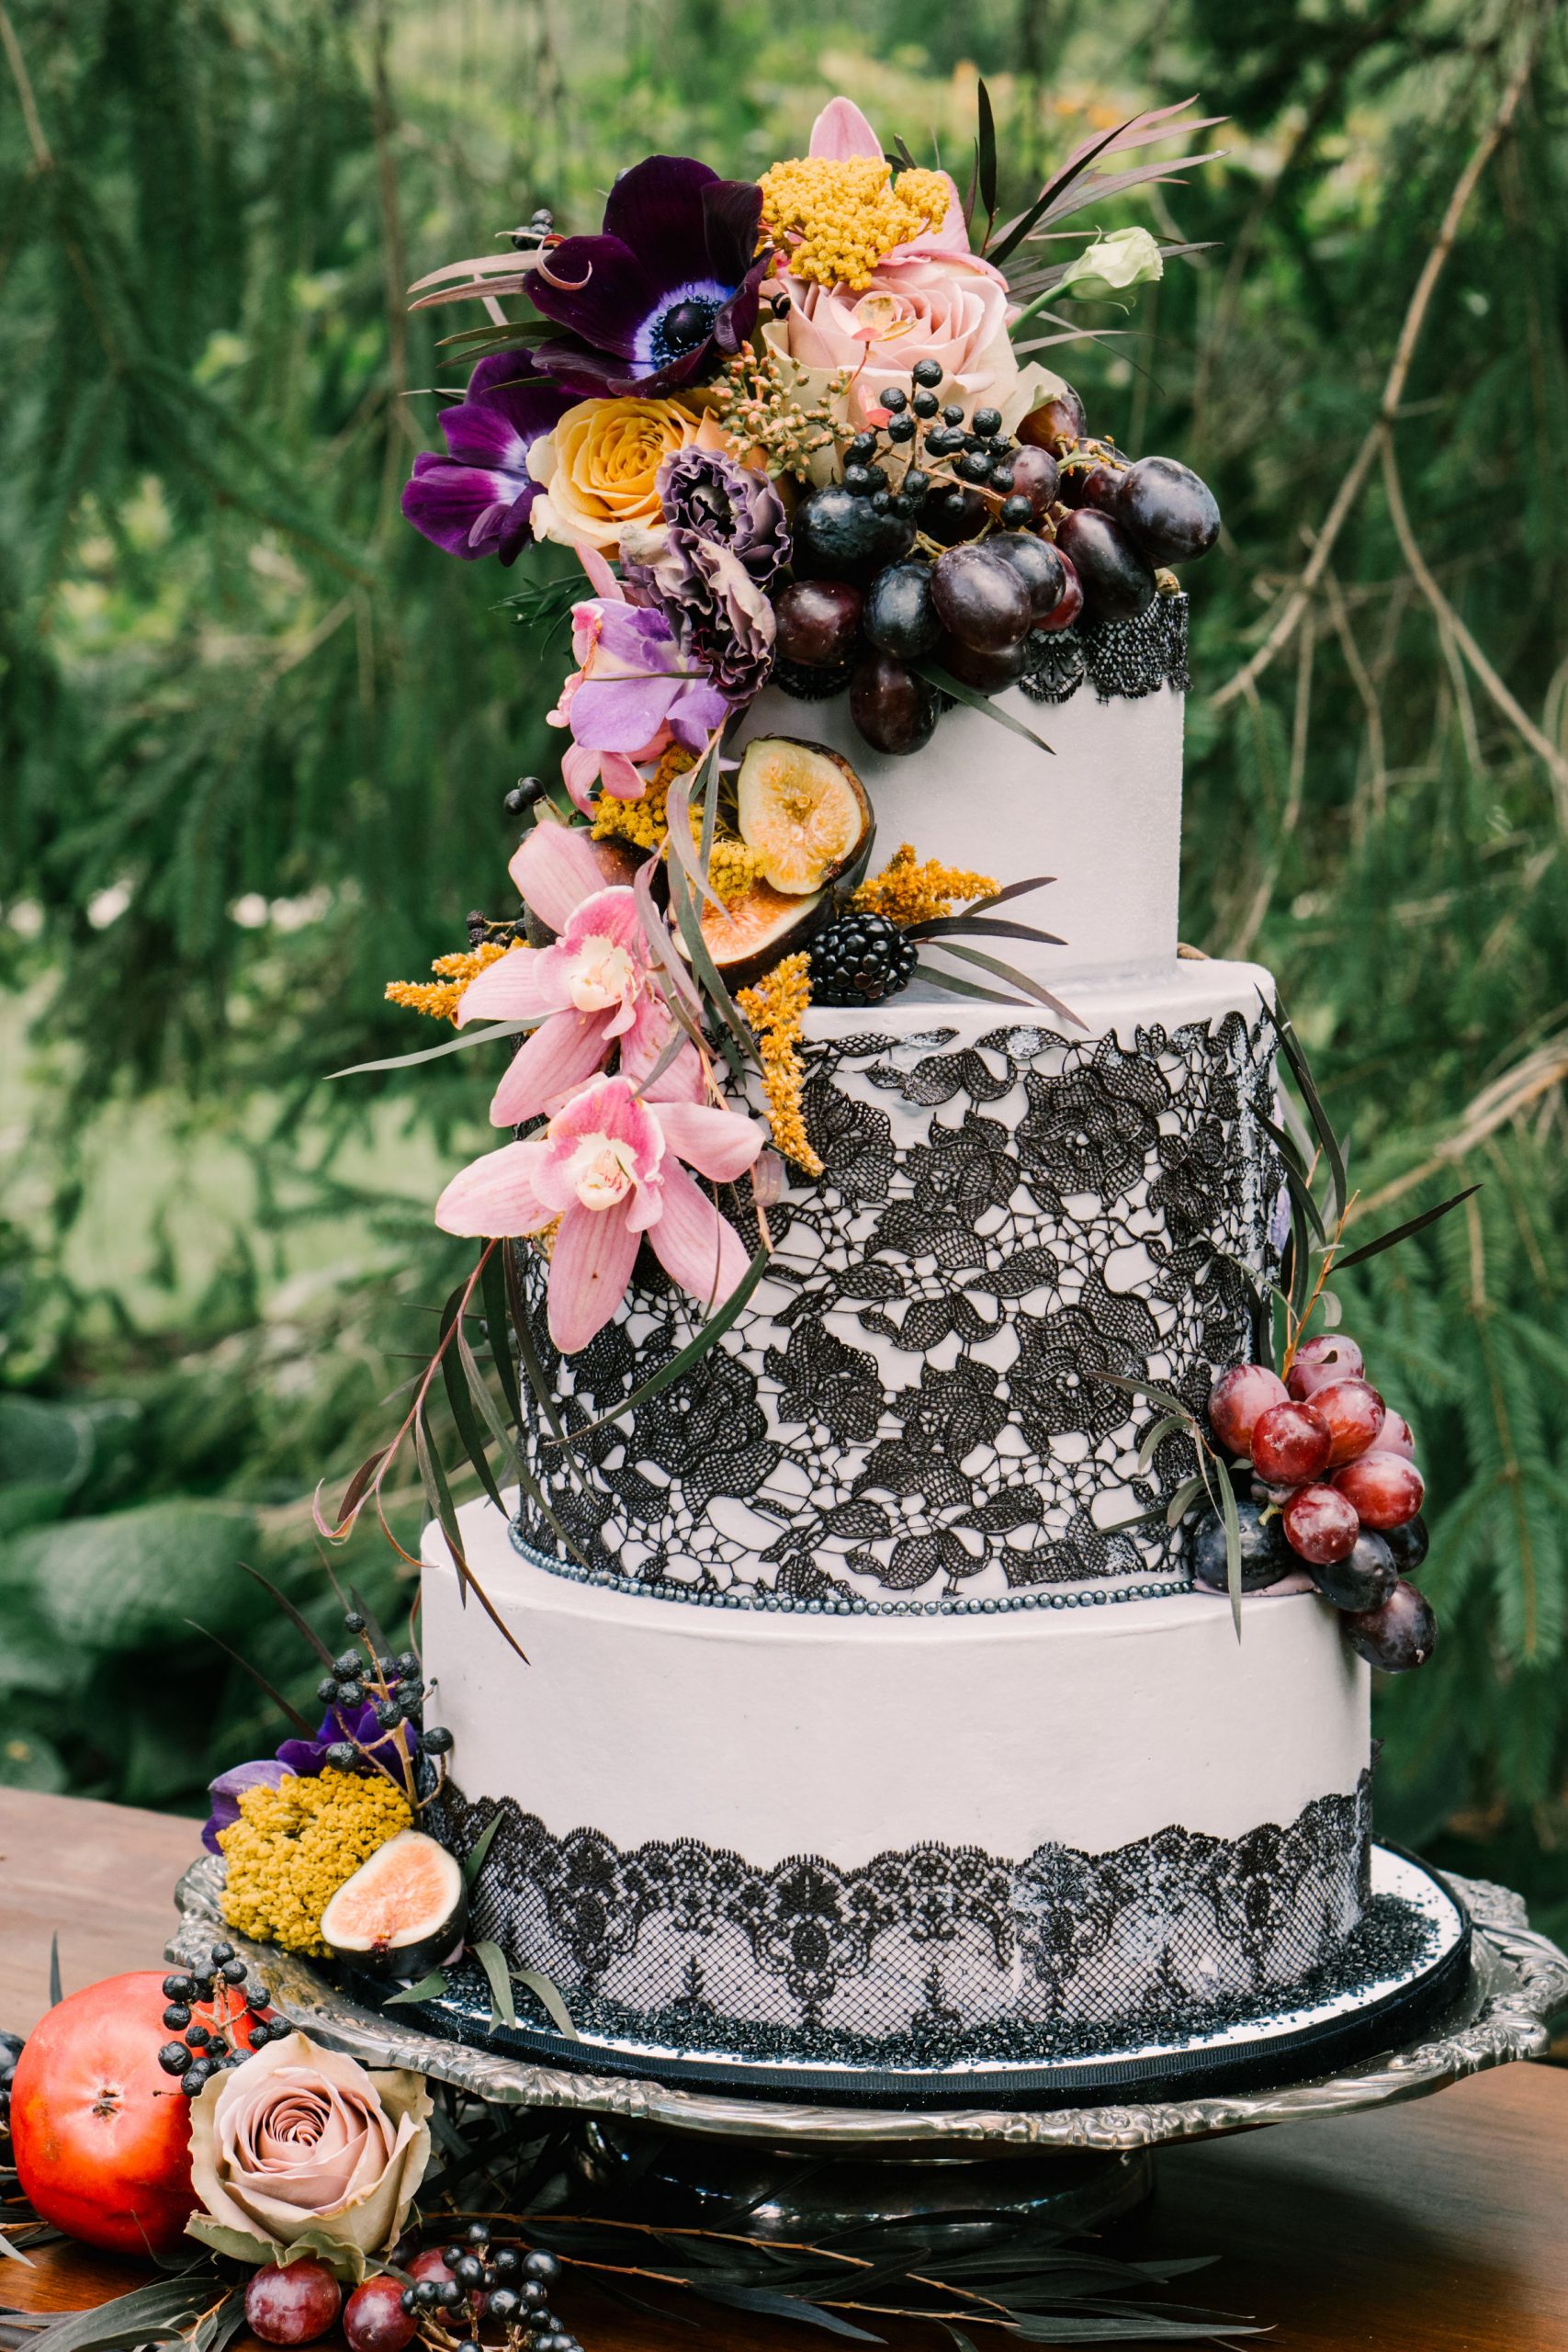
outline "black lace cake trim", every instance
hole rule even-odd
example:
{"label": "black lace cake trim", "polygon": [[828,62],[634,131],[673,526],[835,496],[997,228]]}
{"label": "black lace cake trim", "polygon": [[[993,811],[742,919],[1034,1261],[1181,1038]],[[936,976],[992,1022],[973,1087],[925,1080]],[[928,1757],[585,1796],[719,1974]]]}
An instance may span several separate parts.
{"label": "black lace cake trim", "polygon": [[[733,1326],[693,1370],[625,1413],[625,1402],[689,1340],[700,1318],[644,1250],[625,1306],[584,1351],[563,1359],[547,1340],[542,1261],[525,1261],[536,1346],[571,1453],[535,1417],[524,1430],[520,1541],[533,1555],[598,1579],[701,1601],[735,1589],[808,1607],[989,1598],[1179,1575],[1179,1543],[1160,1514],[1192,1468],[1190,1442],[1176,1433],[1143,1462],[1139,1442],[1159,1413],[1098,1375],[1145,1376],[1201,1410],[1216,1370],[1252,1352],[1254,1293],[1275,1263],[1280,1163],[1264,1122],[1273,1117],[1273,1033],[1234,1012],[1220,1019],[1086,1040],[1014,1021],[961,1044],[953,1028],[868,1032],[809,1046],[802,1108],[824,1177],[789,1189],[769,1214],[773,1255],[764,1283]],[[752,1247],[751,1212],[738,1193],[724,1204]]]}
{"label": "black lace cake trim", "polygon": [[1087,682],[1100,700],[1144,698],[1168,683],[1185,695],[1190,686],[1188,665],[1188,599],[1184,594],[1156,596],[1143,615],[1132,621],[1101,625],[1085,624],[1048,635],[1030,634],[1029,665],[1020,683],[1024,693],[1036,701],[1057,704],[1066,701]]}
{"label": "black lace cake trim", "polygon": [[[1100,701],[1144,698],[1168,683],[1185,695],[1190,686],[1188,665],[1188,599],[1185,594],[1157,594],[1143,614],[1129,621],[1083,625],[1044,636],[1032,632],[1029,639],[1029,665],[1020,682],[1025,694],[1041,702],[1064,703],[1087,684]],[[809,701],[831,699],[848,689],[852,670],[811,670],[780,660],[775,662],[770,682],[793,697]]]}
{"label": "black lace cake trim", "polygon": [[1145,2041],[1258,2013],[1339,1963],[1370,1899],[1370,1773],[1351,1795],[1316,1798],[1286,1827],[1265,1824],[1231,1841],[1172,1826],[1100,1856],[1046,1843],[1021,1862],[938,1843],[889,1851],[853,1870],[808,1854],[763,1868],[697,1840],[654,1841],[626,1851],[591,1827],[557,1837],[510,1800],[468,1802],[450,1783],[439,1801],[436,1834],[463,1857],[500,1815],[471,1895],[474,1933],[496,1940],[513,1966],[541,1970],[558,1986],[578,2023],[661,2046],[819,2062],[945,2064],[934,2052],[991,2056],[1105,2047],[1108,2031]]}

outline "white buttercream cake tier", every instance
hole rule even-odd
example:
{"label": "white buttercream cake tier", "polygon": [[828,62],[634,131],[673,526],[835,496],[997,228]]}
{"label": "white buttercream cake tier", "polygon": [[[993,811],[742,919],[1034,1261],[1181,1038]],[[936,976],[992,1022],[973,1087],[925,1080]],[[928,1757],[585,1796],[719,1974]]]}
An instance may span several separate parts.
{"label": "white buttercream cake tier", "polygon": [[1249,1599],[1238,1640],[1224,1600],[1202,1594],[968,1615],[823,1616],[673,1602],[569,1580],[519,1554],[502,1515],[481,1501],[460,1514],[467,1562],[527,1665],[473,1598],[465,1603],[440,1531],[424,1539],[423,1624],[434,1709],[451,1730],[460,1843],[500,1807],[503,1821],[476,1887],[477,1922],[523,1965],[544,1969],[607,2030],[692,2047],[747,2048],[759,2031],[795,2056],[951,2030],[1056,2030],[1223,2008],[1300,1983],[1337,1951],[1359,1920],[1365,1893],[1369,1679],[1329,1609],[1309,1593]]}

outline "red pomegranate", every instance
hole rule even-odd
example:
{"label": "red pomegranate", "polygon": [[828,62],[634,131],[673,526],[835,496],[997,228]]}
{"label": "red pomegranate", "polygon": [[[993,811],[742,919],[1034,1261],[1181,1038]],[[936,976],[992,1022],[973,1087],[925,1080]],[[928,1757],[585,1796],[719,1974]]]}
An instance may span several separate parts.
{"label": "red pomegranate", "polygon": [[13,2080],[10,2116],[14,2159],[22,2189],[41,2218],[87,2245],[127,2255],[159,2255],[178,2246],[193,2206],[189,2156],[189,2102],[158,2062],[158,2050],[170,2037],[161,2018],[166,2003],[162,1973],[140,1972],[109,1978],[72,1995],[52,2007],[27,2038]]}

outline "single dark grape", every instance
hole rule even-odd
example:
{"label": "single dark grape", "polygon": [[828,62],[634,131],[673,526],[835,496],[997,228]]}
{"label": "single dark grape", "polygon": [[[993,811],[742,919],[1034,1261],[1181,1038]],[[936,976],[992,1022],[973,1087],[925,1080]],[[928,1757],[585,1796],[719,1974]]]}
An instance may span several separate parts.
{"label": "single dark grape", "polygon": [[987,546],[963,546],[949,549],[937,560],[931,578],[935,610],[951,636],[972,651],[995,655],[1020,645],[1033,618],[1030,589],[1012,564],[991,553]]}
{"label": "single dark grape", "polygon": [[1062,598],[1056,606],[1036,625],[1038,632],[1048,634],[1065,629],[1077,620],[1083,609],[1084,598],[1082,586],[1071,560],[1063,551],[1058,538],[1056,545],[1058,557],[1063,568],[1064,584]]}
{"label": "single dark grape", "polygon": [[523,2268],[525,2277],[536,2280],[547,2287],[554,2284],[559,2277],[561,2264],[554,2254],[540,2248],[533,2248],[524,2256]]}
{"label": "single dark grape", "polygon": [[1069,446],[1083,437],[1087,430],[1087,417],[1081,399],[1072,388],[1065,385],[1060,392],[1051,395],[1026,416],[1015,429],[1019,441],[1056,453],[1060,447]]}
{"label": "single dark grape", "polygon": [[1107,513],[1115,512],[1122,477],[1109,466],[1097,462],[1088,466],[1067,464],[1061,469],[1058,493],[1061,503],[1075,510],[1092,506]]}
{"label": "single dark grape", "polygon": [[1003,501],[998,519],[1008,531],[1020,531],[1027,528],[1033,519],[1033,510],[1028,498],[1021,494],[1010,494]]}
{"label": "single dark grape", "polygon": [[1156,455],[1139,460],[1119,478],[1117,500],[1111,512],[1155,564],[1178,564],[1204,555],[1218,537],[1221,521],[1220,511],[1210,489],[1194,471],[1175,460]]}
{"label": "single dark grape", "polygon": [[1156,593],[1155,572],[1147,558],[1108,515],[1090,506],[1067,515],[1057,529],[1057,547],[1069,559],[1082,584],[1087,617],[1100,622],[1129,620],[1145,611]]}
{"label": "single dark grape", "polygon": [[1015,529],[991,535],[984,543],[984,551],[1007,563],[1020,576],[1029,595],[1032,619],[1036,622],[1044,619],[1060,602],[1066,581],[1064,563],[1054,544],[1026,530]]}
{"label": "single dark grape", "polygon": [[308,2343],[325,2334],[337,2319],[343,2299],[339,2283],[324,2263],[309,2256],[281,2267],[268,2261],[253,2272],[244,2292],[245,2319],[253,2334],[270,2345],[295,2345]]}
{"label": "single dark grape", "polygon": [[932,600],[931,567],[920,560],[911,559],[879,572],[867,593],[863,616],[864,634],[874,646],[903,662],[917,660],[931,652],[943,631]]}
{"label": "single dark grape", "polygon": [[829,578],[864,582],[884,566],[908,553],[914,538],[911,521],[896,514],[874,512],[869,498],[858,498],[842,484],[831,484],[808,495],[796,508],[793,525],[795,571],[799,578]]}
{"label": "single dark grape", "polygon": [[997,650],[985,650],[969,646],[952,636],[944,636],[934,658],[943,671],[954,678],[986,695],[996,695],[1019,680],[1027,666],[1024,639]]}
{"label": "single dark grape", "polygon": [[883,391],[879,396],[879,405],[893,415],[905,410],[908,402],[908,396],[900,387],[893,386]]}
{"label": "single dark grape", "polygon": [[908,497],[916,501],[922,499],[931,488],[931,475],[921,468],[910,467],[905,473],[901,485],[902,492]]}
{"label": "single dark grape", "polygon": [[1362,1530],[1348,1555],[1335,1563],[1311,1565],[1309,1571],[1317,1589],[1327,1600],[1344,1611],[1362,1612],[1378,1610],[1389,1600],[1400,1577],[1388,1540],[1372,1530]]}
{"label": "single dark grape", "polygon": [[[1277,1582],[1302,1566],[1286,1543],[1277,1516],[1264,1517],[1260,1505],[1243,1498],[1237,1501],[1240,1543],[1241,1583],[1243,1591],[1257,1591]],[[1190,1557],[1194,1577],[1201,1585],[1219,1592],[1228,1589],[1225,1526],[1220,1511],[1210,1510],[1199,1522],[1192,1535]]]}
{"label": "single dark grape", "polygon": [[964,408],[958,403],[948,403],[942,411],[942,424],[951,428],[963,428],[965,423]]}
{"label": "single dark grape", "polygon": [[818,579],[794,582],[780,593],[774,603],[777,650],[789,660],[811,667],[835,667],[851,657],[860,632],[863,599],[861,590],[846,582]]}
{"label": "single dark grape", "polygon": [[994,439],[1000,434],[1002,427],[1002,418],[999,411],[991,406],[976,410],[972,419],[972,431],[982,439]]}
{"label": "single dark grape", "polygon": [[873,749],[888,755],[904,756],[922,749],[935,731],[939,707],[932,690],[890,653],[876,650],[859,663],[850,679],[850,712],[859,733]]}
{"label": "single dark grape", "polygon": [[874,458],[877,447],[877,435],[873,431],[863,431],[852,438],[847,447],[845,454],[845,464],[867,465]]}
{"label": "single dark grape", "polygon": [[915,419],[907,414],[899,414],[892,417],[886,429],[889,440],[895,444],[908,443],[915,437],[916,428]]}
{"label": "single dark grape", "polygon": [[1390,1551],[1401,1577],[1412,1576],[1425,1563],[1429,1547],[1428,1532],[1424,1519],[1417,1514],[1404,1524],[1382,1531],[1382,1538]]}
{"label": "single dark grape", "polygon": [[933,358],[924,358],[916,362],[911,370],[912,380],[924,390],[930,390],[941,385],[943,370],[942,363]]}
{"label": "single dark grape", "polygon": [[942,547],[951,548],[974,539],[986,527],[990,516],[985,501],[970,489],[936,487],[923,501],[917,517],[919,530]]}
{"label": "single dark grape", "polygon": [[1415,1585],[1401,1580],[1382,1606],[1366,1611],[1347,1613],[1346,1625],[1356,1651],[1377,1670],[1390,1674],[1412,1670],[1425,1664],[1436,1647],[1438,1626],[1431,1605]]}
{"label": "single dark grape", "polygon": [[916,415],[923,419],[928,419],[937,414],[939,404],[935,395],[928,390],[923,389],[915,394],[911,405]]}

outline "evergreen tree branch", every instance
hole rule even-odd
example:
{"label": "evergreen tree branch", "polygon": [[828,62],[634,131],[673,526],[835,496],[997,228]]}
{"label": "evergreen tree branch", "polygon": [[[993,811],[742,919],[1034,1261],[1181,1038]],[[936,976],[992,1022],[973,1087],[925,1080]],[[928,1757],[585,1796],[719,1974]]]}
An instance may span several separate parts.
{"label": "evergreen tree branch", "polygon": [[1375,418],[1345,475],[1300,576],[1258,650],[1209,700],[1219,710],[1258,681],[1296,631],[1327,568],[1335,547],[1389,437],[1402,401],[1432,296],[1452,251],[1469,203],[1494,154],[1511,126],[1532,74],[1544,28],[1544,17],[1539,9],[1532,17],[1522,56],[1486,129],[1456,183],[1437,237],[1419,275],[1400,333]]}

